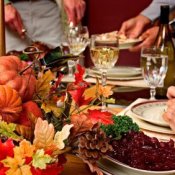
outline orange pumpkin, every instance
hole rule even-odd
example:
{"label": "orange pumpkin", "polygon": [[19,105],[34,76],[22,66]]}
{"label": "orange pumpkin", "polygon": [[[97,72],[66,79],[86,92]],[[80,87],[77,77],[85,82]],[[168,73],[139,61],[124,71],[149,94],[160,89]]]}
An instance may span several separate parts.
{"label": "orange pumpkin", "polygon": [[4,56],[0,57],[0,85],[7,85],[11,87],[17,91],[21,97],[23,101],[26,101],[31,100],[35,91],[36,79],[33,71],[31,67],[23,72],[24,69],[28,66],[27,62],[23,61],[21,61],[18,57],[9,55],[11,56]]}
{"label": "orange pumpkin", "polygon": [[4,121],[9,122],[14,122],[18,120],[19,116],[19,114],[22,110],[22,102],[21,98],[18,93],[17,91],[6,85],[0,85],[0,115]]}

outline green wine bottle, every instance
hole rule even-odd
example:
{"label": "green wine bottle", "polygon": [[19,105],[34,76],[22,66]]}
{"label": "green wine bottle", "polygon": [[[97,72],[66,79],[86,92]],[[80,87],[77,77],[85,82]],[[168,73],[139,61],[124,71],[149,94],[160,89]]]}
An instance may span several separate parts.
{"label": "green wine bottle", "polygon": [[159,98],[163,98],[166,97],[167,90],[169,86],[174,85],[175,85],[175,49],[170,31],[169,26],[169,12],[170,10],[169,5],[161,5],[160,8],[161,8],[160,19],[160,23],[159,30],[155,43],[155,45],[161,47],[162,49],[166,47],[168,48],[168,68],[167,73],[165,78],[163,87],[157,89],[157,95]]}

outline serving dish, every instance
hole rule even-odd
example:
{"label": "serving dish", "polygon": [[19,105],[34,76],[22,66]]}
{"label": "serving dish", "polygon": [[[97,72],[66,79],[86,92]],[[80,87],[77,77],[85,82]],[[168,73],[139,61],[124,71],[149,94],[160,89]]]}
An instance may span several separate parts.
{"label": "serving dish", "polygon": [[153,124],[157,125],[162,126],[168,127],[169,125],[162,117],[167,108],[166,101],[162,101],[158,100],[160,101],[148,101],[139,103],[135,105],[131,108],[131,112],[132,112],[134,116],[140,119],[150,123]]}
{"label": "serving dish", "polygon": [[114,175],[175,175],[175,170],[163,171],[152,171],[140,169],[134,168],[127,165],[112,158],[108,156],[106,156],[104,160],[103,158],[98,164],[100,168],[100,166],[104,168],[105,168]]}

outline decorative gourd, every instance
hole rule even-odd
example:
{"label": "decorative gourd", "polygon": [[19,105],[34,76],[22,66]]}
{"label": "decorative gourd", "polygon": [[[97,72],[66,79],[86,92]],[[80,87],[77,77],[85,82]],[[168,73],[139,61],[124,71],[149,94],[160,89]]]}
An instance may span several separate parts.
{"label": "decorative gourd", "polygon": [[11,87],[17,91],[21,97],[23,101],[26,101],[31,100],[35,91],[36,78],[35,77],[32,68],[28,68],[27,70],[23,71],[28,65],[27,62],[23,61],[21,61],[18,57],[9,55],[11,56],[4,56],[0,57],[0,85],[7,85]]}
{"label": "decorative gourd", "polygon": [[18,120],[19,116],[19,114],[22,110],[22,102],[21,98],[18,93],[17,91],[6,85],[0,85],[0,115],[4,121],[9,122],[14,122]]}

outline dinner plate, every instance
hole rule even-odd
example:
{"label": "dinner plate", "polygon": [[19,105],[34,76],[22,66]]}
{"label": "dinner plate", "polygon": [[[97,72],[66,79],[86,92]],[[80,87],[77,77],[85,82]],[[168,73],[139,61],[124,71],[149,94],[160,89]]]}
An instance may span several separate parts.
{"label": "dinner plate", "polygon": [[130,111],[132,110],[129,110],[125,112],[124,115],[126,115],[130,116],[133,120],[133,121],[137,123],[140,128],[146,130],[151,131],[156,133],[156,132],[158,133],[167,134],[171,135],[171,133],[174,137],[175,132],[170,129],[172,128],[168,127],[164,127],[157,125],[155,125],[140,119],[139,118],[134,116],[133,114],[134,113]]}
{"label": "dinner plate", "polygon": [[[141,73],[141,69],[137,67],[130,67],[119,66],[112,68],[107,71],[107,79],[114,80],[130,80],[141,79],[143,78]],[[101,73],[98,68],[92,67],[94,68],[87,69],[87,74],[90,76],[95,77],[99,77],[100,79],[101,75]]]}
{"label": "dinner plate", "polygon": [[111,157],[107,156],[107,157],[104,158],[106,159],[102,159],[99,163],[99,168],[100,166],[102,167],[103,165],[103,169],[105,166],[107,170],[109,165],[110,169],[108,171],[115,175],[118,175],[118,171],[121,172],[131,175],[175,175],[175,170],[163,171],[153,171],[140,169],[131,167],[123,163],[116,160]]}
{"label": "dinner plate", "polygon": [[140,119],[151,123],[156,125],[165,126],[169,126],[169,125],[162,117],[167,108],[166,101],[145,101],[147,102],[142,102],[135,105],[131,108],[131,112],[132,112],[134,116]]}

